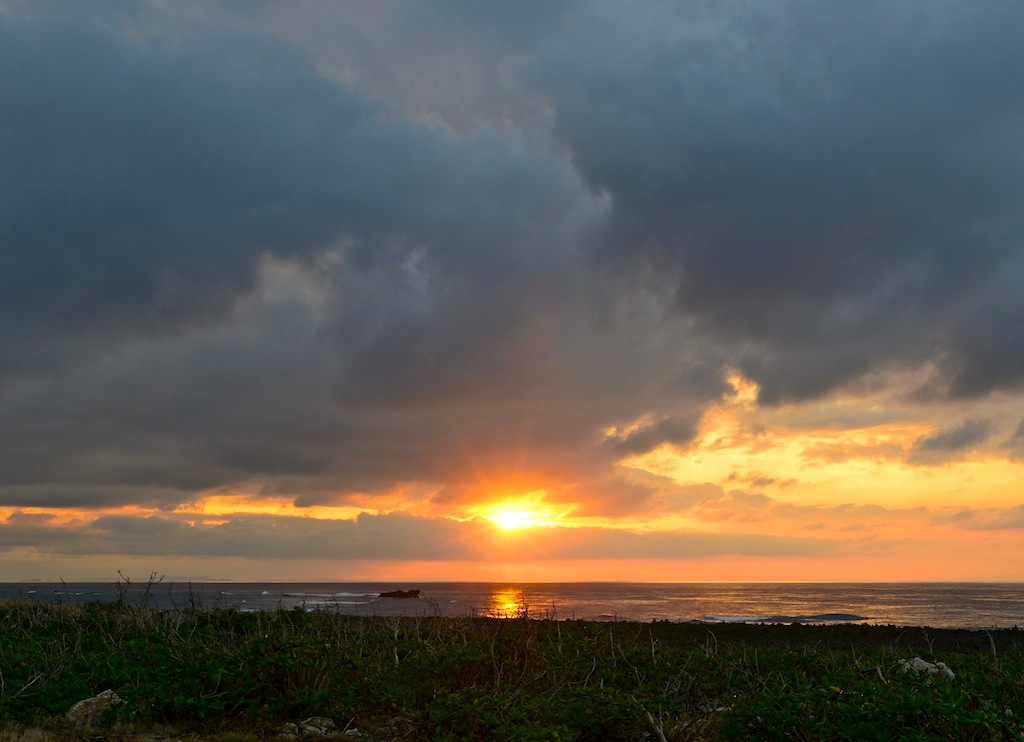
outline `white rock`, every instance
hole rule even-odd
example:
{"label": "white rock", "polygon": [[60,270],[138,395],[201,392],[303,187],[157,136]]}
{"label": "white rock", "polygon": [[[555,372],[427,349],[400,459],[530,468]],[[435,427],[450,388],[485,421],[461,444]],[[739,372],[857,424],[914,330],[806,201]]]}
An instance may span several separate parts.
{"label": "white rock", "polygon": [[299,722],[291,722],[287,723],[281,728],[280,733],[283,736],[294,737],[324,737],[336,735],[339,731],[335,723],[332,719],[324,717],[311,717]]}
{"label": "white rock", "polygon": [[105,690],[96,696],[78,702],[72,706],[66,714],[67,718],[78,725],[87,726],[94,726],[99,722],[106,711],[113,706],[124,702],[113,690]]}
{"label": "white rock", "polygon": [[951,669],[943,662],[931,663],[926,661],[919,657],[915,657],[911,660],[900,660],[900,666],[904,672],[911,671],[918,673],[926,672],[930,674],[936,674],[953,679],[955,676]]}
{"label": "white rock", "polygon": [[339,730],[332,719],[324,717],[311,717],[298,723],[299,732],[312,735],[325,736],[337,734]]}

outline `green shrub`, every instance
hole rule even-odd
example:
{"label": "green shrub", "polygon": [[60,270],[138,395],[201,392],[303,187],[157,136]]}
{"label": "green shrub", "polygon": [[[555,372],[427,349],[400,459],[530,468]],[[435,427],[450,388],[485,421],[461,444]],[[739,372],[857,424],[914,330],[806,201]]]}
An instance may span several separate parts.
{"label": "green shrub", "polygon": [[[676,742],[691,739],[893,739],[1024,740],[1024,636],[1004,631],[997,656],[988,642],[966,633],[908,638],[894,628],[706,627],[685,625],[537,621],[520,616],[509,619],[425,617],[369,618],[318,612],[241,613],[232,609],[160,611],[124,602],[71,608],[22,601],[0,605],[0,720],[31,726],[62,715],[74,703],[109,688],[126,701],[111,714],[127,723],[172,724],[178,729],[278,729],[283,722],[314,716],[331,716],[342,726],[389,729],[388,719],[399,719],[422,740],[637,740],[646,732]],[[946,661],[957,674],[951,679],[900,672],[899,659],[916,654]]]}

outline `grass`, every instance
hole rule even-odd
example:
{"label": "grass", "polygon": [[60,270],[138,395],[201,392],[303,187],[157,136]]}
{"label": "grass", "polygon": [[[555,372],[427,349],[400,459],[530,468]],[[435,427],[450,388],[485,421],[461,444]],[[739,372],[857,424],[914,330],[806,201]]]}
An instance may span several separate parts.
{"label": "grass", "polygon": [[[188,605],[164,611],[124,599],[114,603],[67,607],[22,600],[0,604],[0,741],[45,742],[68,739],[180,739],[195,736],[223,742],[276,739],[284,724],[316,715],[333,719],[340,731],[360,731],[362,740],[646,740],[670,742],[715,739],[798,740],[1024,740],[1024,631],[968,632],[853,626],[714,626],[535,620],[524,613],[510,618],[438,617],[372,618],[296,610],[250,613]],[[73,728],[63,717],[70,706],[109,688],[125,700],[92,729]],[[899,660],[915,656],[948,664],[956,678],[901,672]]]}

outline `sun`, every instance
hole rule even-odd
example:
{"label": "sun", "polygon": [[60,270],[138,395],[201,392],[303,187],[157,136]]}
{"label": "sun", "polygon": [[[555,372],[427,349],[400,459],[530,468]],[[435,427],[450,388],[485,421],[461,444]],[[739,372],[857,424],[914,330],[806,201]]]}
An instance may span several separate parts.
{"label": "sun", "polygon": [[535,515],[530,511],[524,509],[506,508],[502,508],[494,511],[485,517],[495,523],[502,528],[506,530],[515,530],[530,527],[536,524]]}
{"label": "sun", "polygon": [[564,526],[568,524],[564,519],[573,507],[569,506],[556,510],[546,500],[547,490],[537,490],[520,494],[487,500],[481,503],[470,506],[467,510],[469,515],[481,517],[505,531],[516,531],[540,527]]}

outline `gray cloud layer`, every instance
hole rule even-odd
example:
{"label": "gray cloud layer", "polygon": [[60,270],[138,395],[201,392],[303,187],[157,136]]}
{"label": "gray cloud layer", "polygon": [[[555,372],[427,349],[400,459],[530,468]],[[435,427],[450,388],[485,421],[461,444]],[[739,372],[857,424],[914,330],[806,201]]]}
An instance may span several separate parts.
{"label": "gray cloud layer", "polygon": [[43,518],[17,513],[0,525],[0,550],[31,546],[46,554],[93,556],[99,554],[138,556],[172,556],[183,553],[201,557],[235,557],[271,559],[485,560],[498,562],[536,559],[667,558],[728,555],[785,556],[828,553],[833,548],[823,539],[792,536],[666,533],[647,535],[602,528],[541,528],[510,534],[495,534],[496,525],[476,520],[462,523],[443,518],[423,518],[397,513],[386,515],[362,515],[354,520],[297,519],[268,516],[237,516],[222,525],[192,525],[179,518],[163,517],[104,516],[82,527],[56,527]]}
{"label": "gray cloud layer", "polygon": [[588,180],[614,197],[614,219],[605,236],[607,258],[617,271],[648,263],[676,278],[675,305],[716,337],[751,343],[741,366],[762,383],[765,401],[816,396],[880,363],[930,358],[940,364],[937,385],[956,397],[1020,384],[1024,367],[1019,351],[1021,258],[1019,201],[1024,187],[1021,146],[1015,132],[1024,110],[1024,90],[1015,71],[1024,61],[1013,33],[1024,11],[1009,1],[974,5],[869,2],[842,9],[818,3],[771,3],[749,6],[650,4],[598,13],[584,5],[558,38],[545,45],[527,67],[525,77],[548,93],[558,137],[572,149],[574,161]]}
{"label": "gray cloud layer", "polygon": [[913,464],[945,463],[950,457],[968,452],[991,437],[993,430],[992,422],[987,420],[970,419],[953,428],[920,438],[914,443],[907,460]]}
{"label": "gray cloud layer", "polygon": [[[919,400],[965,399],[1020,387],[1024,377],[1024,251],[1021,246],[1023,50],[1016,38],[1024,8],[1015,2],[818,4],[536,3],[525,7],[451,1],[431,4],[174,4],[2,3],[0,15],[0,504],[59,508],[137,503],[168,508],[210,489],[284,493],[306,506],[412,484],[436,491],[438,505],[472,499],[489,480],[513,476],[569,500],[585,491],[592,511],[623,515],[657,502],[666,485],[617,472],[615,460],[665,444],[688,446],[704,407],[723,393],[722,367],[729,363],[760,383],[763,403],[813,399],[880,370],[933,368]],[[987,437],[979,424],[920,442],[913,457],[945,457]],[[647,423],[609,441],[599,431],[640,420]]]}

